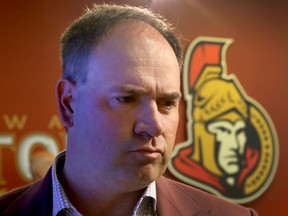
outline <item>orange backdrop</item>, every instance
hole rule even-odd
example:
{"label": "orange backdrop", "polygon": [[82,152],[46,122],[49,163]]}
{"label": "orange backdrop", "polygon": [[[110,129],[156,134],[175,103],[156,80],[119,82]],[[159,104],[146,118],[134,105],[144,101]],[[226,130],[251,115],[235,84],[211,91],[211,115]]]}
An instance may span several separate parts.
{"label": "orange backdrop", "polygon": [[[55,95],[55,83],[61,75],[61,66],[59,58],[59,37],[69,23],[82,14],[85,7],[101,1],[82,0],[30,0],[24,1],[16,0],[2,2],[0,8],[0,67],[1,73],[0,98],[1,102],[0,111],[0,193],[30,182],[29,177],[24,174],[27,167],[25,155],[29,146],[35,149],[42,148],[43,144],[56,151],[61,151],[65,146],[65,132],[58,119]],[[287,136],[288,84],[288,60],[287,56],[288,44],[287,40],[288,36],[288,3],[272,1],[214,0],[150,0],[126,1],[110,1],[108,2],[124,3],[149,7],[153,10],[162,14],[175,24],[182,36],[182,42],[185,49],[197,36],[205,36],[225,38],[231,38],[235,41],[228,49],[226,57],[228,72],[235,74],[248,95],[261,104],[270,116],[277,132],[280,150],[279,163],[275,177],[270,186],[259,198],[244,205],[256,209],[260,215],[287,215],[288,194],[288,183],[285,178],[288,172],[288,167],[286,159],[288,157]],[[181,119],[176,143],[183,142],[186,138],[186,127],[185,104],[181,103]],[[168,171],[165,175],[174,178]]]}

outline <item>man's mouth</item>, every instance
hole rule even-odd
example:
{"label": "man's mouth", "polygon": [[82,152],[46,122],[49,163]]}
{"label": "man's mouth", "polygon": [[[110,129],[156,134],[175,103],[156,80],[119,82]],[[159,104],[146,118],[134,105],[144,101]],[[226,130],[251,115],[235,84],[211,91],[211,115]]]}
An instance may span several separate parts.
{"label": "man's mouth", "polygon": [[136,155],[137,155],[137,157],[145,158],[148,159],[152,159],[154,160],[162,156],[162,151],[158,149],[150,148],[138,148],[140,149],[133,150],[128,153],[132,153]]}

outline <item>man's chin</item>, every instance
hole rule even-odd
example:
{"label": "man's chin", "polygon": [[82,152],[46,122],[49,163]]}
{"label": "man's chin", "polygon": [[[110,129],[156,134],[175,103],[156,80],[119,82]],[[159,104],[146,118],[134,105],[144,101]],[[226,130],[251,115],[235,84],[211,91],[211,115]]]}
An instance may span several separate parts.
{"label": "man's chin", "polygon": [[238,174],[240,170],[239,166],[235,166],[237,165],[228,167],[227,171],[229,172],[225,172],[230,176],[234,176]]}
{"label": "man's chin", "polygon": [[141,168],[138,175],[141,182],[147,182],[149,185],[152,182],[157,180],[163,174],[165,170],[159,168],[155,168],[154,166],[150,164],[151,165],[147,165]]}

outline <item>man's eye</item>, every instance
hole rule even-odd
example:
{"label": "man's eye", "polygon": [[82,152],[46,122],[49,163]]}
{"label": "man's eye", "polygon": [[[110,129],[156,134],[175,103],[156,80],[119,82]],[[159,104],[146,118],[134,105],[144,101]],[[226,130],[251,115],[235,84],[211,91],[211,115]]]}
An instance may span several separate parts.
{"label": "man's eye", "polygon": [[163,108],[167,110],[169,110],[173,108],[174,106],[175,108],[175,101],[173,101],[167,100],[169,101],[163,100],[165,101],[160,101],[158,104]]}
{"label": "man's eye", "polygon": [[135,98],[130,96],[124,96],[120,97],[117,97],[116,100],[121,103],[130,103],[135,101]]}
{"label": "man's eye", "polygon": [[224,133],[231,134],[231,131],[228,129],[224,127],[219,126],[217,129],[222,132]]}

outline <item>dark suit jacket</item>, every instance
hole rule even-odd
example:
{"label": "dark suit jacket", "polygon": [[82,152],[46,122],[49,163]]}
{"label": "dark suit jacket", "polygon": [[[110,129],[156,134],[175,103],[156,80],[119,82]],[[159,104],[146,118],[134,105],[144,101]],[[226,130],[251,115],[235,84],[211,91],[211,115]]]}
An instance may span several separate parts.
{"label": "dark suit jacket", "polygon": [[[226,201],[209,194],[172,180],[168,179],[164,177],[160,177],[156,183],[157,191],[157,210],[158,216],[176,216],[180,215],[187,216],[239,216],[258,215],[254,211]],[[4,216],[8,215],[31,216],[52,216],[52,189],[51,168],[45,177],[41,180],[35,183],[12,191],[0,197],[0,215]]]}

